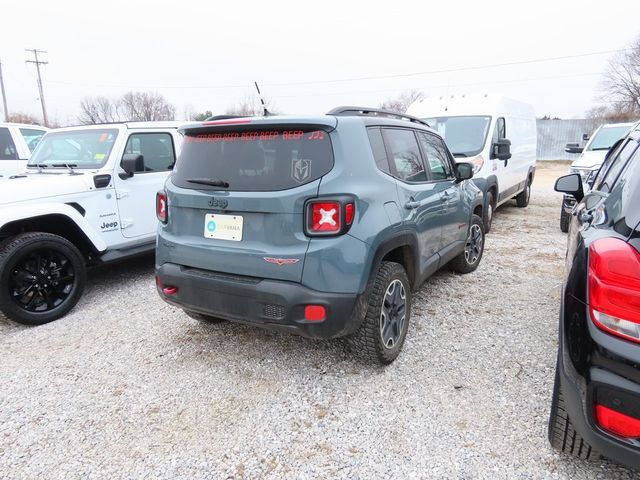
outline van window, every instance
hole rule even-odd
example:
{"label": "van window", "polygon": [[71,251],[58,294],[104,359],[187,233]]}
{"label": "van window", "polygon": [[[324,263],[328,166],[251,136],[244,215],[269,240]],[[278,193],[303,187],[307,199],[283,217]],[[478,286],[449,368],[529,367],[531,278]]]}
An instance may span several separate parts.
{"label": "van window", "polygon": [[507,138],[506,135],[506,123],[504,118],[501,117],[497,119],[492,138],[493,143],[497,142],[498,140]]}
{"label": "van window", "polygon": [[443,117],[425,118],[424,120],[443,137],[450,150],[454,156],[463,157],[473,156],[479,154],[483,150],[488,134],[491,121],[491,117],[487,116],[452,116],[450,117]]}
{"label": "van window", "polygon": [[16,148],[10,133],[7,128],[0,128],[0,160],[16,160],[18,157]]}
{"label": "van window", "polygon": [[194,130],[186,132],[181,152],[172,175],[172,182],[179,187],[203,190],[219,189],[220,187],[203,185],[192,180],[222,181],[229,184],[228,191],[276,191],[288,189],[309,183],[328,173],[334,166],[334,157],[330,137],[326,132],[305,127],[290,128],[275,127],[268,129],[210,131]]}
{"label": "van window", "polygon": [[405,129],[397,129],[385,128],[383,130],[386,147],[390,154],[393,163],[392,167],[395,171],[395,176],[400,180],[413,183],[424,182],[428,180],[421,156],[417,141],[413,130]]}

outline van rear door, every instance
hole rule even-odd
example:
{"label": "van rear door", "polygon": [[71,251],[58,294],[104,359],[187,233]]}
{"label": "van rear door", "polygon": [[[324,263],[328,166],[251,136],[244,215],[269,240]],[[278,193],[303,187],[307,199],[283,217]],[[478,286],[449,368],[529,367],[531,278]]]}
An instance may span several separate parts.
{"label": "van rear door", "polygon": [[265,123],[242,125],[208,125],[186,130],[182,151],[167,187],[168,207],[168,222],[161,235],[162,239],[175,240],[181,247],[168,249],[166,261],[203,270],[246,276],[300,282],[309,239],[304,232],[304,203],[309,198],[317,196],[321,177],[333,169],[334,157],[328,131],[332,128],[328,125],[282,125]]}

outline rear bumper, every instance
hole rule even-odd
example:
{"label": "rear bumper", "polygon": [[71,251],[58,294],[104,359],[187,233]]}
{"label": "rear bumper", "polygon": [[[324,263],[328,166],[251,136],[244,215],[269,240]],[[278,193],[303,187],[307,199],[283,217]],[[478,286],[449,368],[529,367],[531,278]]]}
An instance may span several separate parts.
{"label": "rear bumper", "polygon": [[[640,441],[622,439],[606,432],[597,425],[594,412],[596,403],[602,404],[610,408],[628,414],[629,409],[636,412],[632,415],[637,417],[640,403],[640,384],[637,370],[629,368],[629,364],[621,360],[616,353],[616,344],[623,345],[625,341],[604,335],[607,340],[607,349],[595,342],[590,364],[583,373],[578,372],[569,356],[565,343],[568,339],[564,335],[564,330],[561,326],[561,347],[558,366],[561,386],[568,415],[576,431],[596,450],[606,457],[631,468],[640,469]],[[598,341],[591,335],[593,342]],[[624,372],[629,376],[621,376]],[[590,333],[597,333],[593,329]]]}
{"label": "rear bumper", "polygon": [[[309,289],[297,283],[233,275],[192,268],[170,263],[156,266],[156,275],[161,286],[172,286],[177,288],[176,294],[168,295],[158,288],[159,294],[166,302],[188,310],[240,323],[244,323],[275,330],[286,331],[311,338],[333,338],[347,335],[354,332],[360,324],[360,313],[363,302],[362,295],[329,293]],[[325,306],[327,316],[321,321],[309,321],[304,319],[304,307],[309,304]]]}

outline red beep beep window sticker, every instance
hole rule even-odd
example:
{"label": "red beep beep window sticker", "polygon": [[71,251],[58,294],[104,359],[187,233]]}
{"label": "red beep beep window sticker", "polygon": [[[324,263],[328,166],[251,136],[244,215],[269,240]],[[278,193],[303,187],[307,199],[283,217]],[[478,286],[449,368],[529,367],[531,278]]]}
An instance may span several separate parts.
{"label": "red beep beep window sticker", "polygon": [[106,133],[102,133],[99,138],[99,142],[102,143],[106,142],[108,138],[108,134]]}

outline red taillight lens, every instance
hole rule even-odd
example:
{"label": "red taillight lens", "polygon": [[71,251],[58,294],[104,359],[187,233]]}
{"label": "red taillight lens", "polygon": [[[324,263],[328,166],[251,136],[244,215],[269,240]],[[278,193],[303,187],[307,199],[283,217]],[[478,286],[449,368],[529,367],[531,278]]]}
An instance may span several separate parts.
{"label": "red taillight lens", "polygon": [[346,225],[351,225],[352,221],[353,221],[355,209],[355,205],[353,203],[349,203],[345,205],[345,221]]}
{"label": "red taillight lens", "polygon": [[324,306],[318,305],[306,305],[304,312],[305,319],[308,321],[321,321],[325,319],[326,315],[326,311]]}
{"label": "red taillight lens", "polygon": [[621,437],[632,439],[640,438],[640,419],[637,419],[608,408],[602,405],[596,404],[595,409],[596,421],[600,427],[609,432]]}
{"label": "red taillight lens", "polygon": [[632,247],[624,241],[614,238],[603,238],[592,243],[589,248],[588,299],[592,321],[601,329],[611,334],[636,342],[640,343],[640,254]]}
{"label": "red taillight lens", "polygon": [[158,220],[163,223],[167,223],[167,198],[165,193],[161,191],[157,193],[156,198],[156,212]]}
{"label": "red taillight lens", "polygon": [[310,216],[309,231],[316,233],[333,233],[341,231],[341,205],[339,202],[329,201],[322,201],[320,202],[312,202],[309,206]]}

